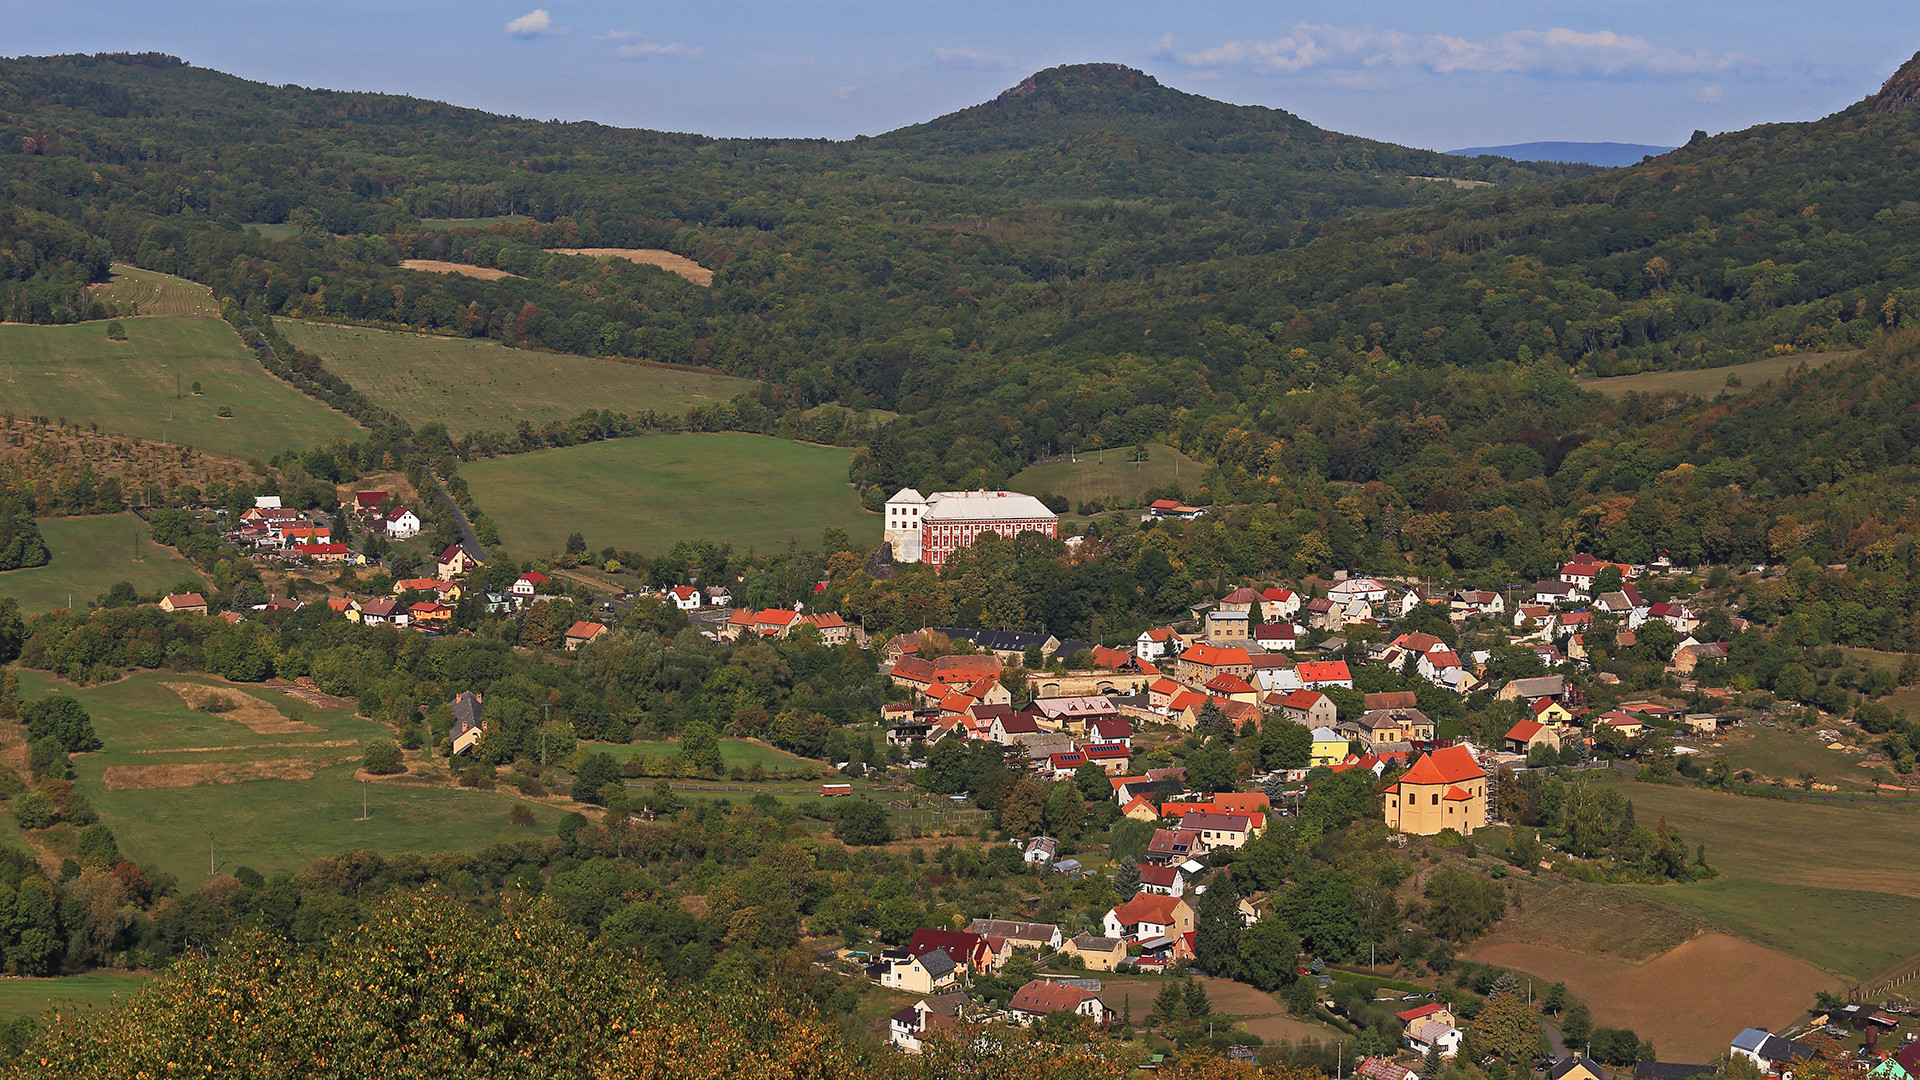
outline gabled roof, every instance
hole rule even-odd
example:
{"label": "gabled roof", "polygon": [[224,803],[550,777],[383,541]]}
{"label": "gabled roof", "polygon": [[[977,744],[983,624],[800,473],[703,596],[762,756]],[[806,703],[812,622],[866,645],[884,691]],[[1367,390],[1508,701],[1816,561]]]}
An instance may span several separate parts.
{"label": "gabled roof", "polygon": [[1180,659],[1186,662],[1206,666],[1245,665],[1249,663],[1249,655],[1244,648],[1228,648],[1196,643],[1181,654]]}
{"label": "gabled roof", "polygon": [[1243,586],[1235,589],[1220,600],[1221,604],[1253,604],[1264,600],[1262,594],[1251,588]]}
{"label": "gabled roof", "polygon": [[565,636],[569,638],[579,638],[591,640],[606,630],[605,626],[596,622],[584,621],[575,622],[568,630]]}
{"label": "gabled roof", "polygon": [[1009,1003],[1009,1010],[1030,1014],[1041,1015],[1057,1011],[1075,1011],[1088,1000],[1097,997],[1092,992],[1081,987],[1045,980],[1033,980],[1018,990]]}
{"label": "gabled roof", "polygon": [[1225,672],[1216,675],[1205,684],[1206,689],[1216,694],[1225,694],[1256,693],[1255,689],[1239,676]]}
{"label": "gabled roof", "polygon": [[1368,693],[1363,697],[1363,708],[1367,711],[1399,709],[1414,709],[1417,705],[1417,694],[1411,691]]}
{"label": "gabled roof", "polygon": [[1306,682],[1326,682],[1351,681],[1352,677],[1346,661],[1306,661],[1298,664],[1297,669],[1302,680]]}
{"label": "gabled roof", "polygon": [[1401,783],[1419,785],[1448,785],[1485,778],[1486,774],[1465,746],[1456,745],[1432,751],[1420,758],[1401,778]]}
{"label": "gabled roof", "polygon": [[1407,1024],[1447,1009],[1447,1005],[1442,1002],[1435,1002],[1429,1004],[1397,1013],[1396,1018]]}
{"label": "gabled roof", "polygon": [[1313,708],[1326,698],[1324,694],[1313,690],[1301,689],[1292,692],[1283,698],[1280,703],[1282,707],[1305,711]]}
{"label": "gabled roof", "polygon": [[1163,926],[1173,924],[1176,907],[1183,901],[1179,898],[1143,892],[1111,910],[1121,925],[1126,926],[1145,922]]}
{"label": "gabled roof", "polygon": [[197,593],[187,593],[185,594],[171,594],[166,598],[172,607],[177,609],[185,607],[207,607],[204,597]]}
{"label": "gabled roof", "polygon": [[1512,727],[1506,734],[1506,739],[1524,742],[1529,741],[1542,730],[1545,726],[1534,720],[1523,720]]}
{"label": "gabled roof", "polygon": [[1163,888],[1170,888],[1176,884],[1181,875],[1179,867],[1169,864],[1165,865],[1148,863],[1138,866],[1140,884]]}

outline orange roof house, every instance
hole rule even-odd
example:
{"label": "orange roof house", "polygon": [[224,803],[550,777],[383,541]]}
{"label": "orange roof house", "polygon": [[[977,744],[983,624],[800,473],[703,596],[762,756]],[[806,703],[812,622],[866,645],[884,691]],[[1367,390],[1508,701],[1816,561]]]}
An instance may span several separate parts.
{"label": "orange roof house", "polygon": [[566,650],[574,651],[593,641],[606,632],[607,628],[603,625],[596,622],[584,621],[576,621],[566,632]]}
{"label": "orange roof house", "polygon": [[1467,747],[1457,745],[1432,751],[1419,759],[1384,794],[1383,813],[1386,824],[1401,831],[1421,835],[1433,835],[1450,828],[1465,836],[1487,824],[1487,774]]}

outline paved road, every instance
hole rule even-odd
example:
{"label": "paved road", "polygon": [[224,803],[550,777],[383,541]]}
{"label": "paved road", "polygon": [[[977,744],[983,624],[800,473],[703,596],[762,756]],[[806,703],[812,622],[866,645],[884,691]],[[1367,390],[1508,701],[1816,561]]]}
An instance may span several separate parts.
{"label": "paved road", "polygon": [[1564,1061],[1569,1052],[1558,1028],[1554,1026],[1543,1018],[1540,1025],[1543,1034],[1546,1038],[1552,1054],[1557,1061]]}
{"label": "paved road", "polygon": [[435,486],[434,497],[451,511],[461,532],[465,544],[471,552],[485,554],[486,548],[479,543],[470,523],[458,505],[442,487]]}

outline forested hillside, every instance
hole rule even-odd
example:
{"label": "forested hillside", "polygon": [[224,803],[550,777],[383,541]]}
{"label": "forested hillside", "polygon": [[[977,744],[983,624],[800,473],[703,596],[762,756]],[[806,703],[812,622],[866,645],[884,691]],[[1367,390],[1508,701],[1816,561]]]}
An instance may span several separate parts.
{"label": "forested hillside", "polygon": [[[1167,440],[1212,464],[1191,499],[1276,504],[1287,524],[1273,535],[1330,566],[1390,558],[1487,579],[1536,570],[1579,544],[1626,559],[1664,548],[1708,558],[1851,557],[1908,456],[1903,397],[1885,400],[1872,443],[1840,442],[1883,365],[1902,371],[1912,347],[1875,344],[1920,313],[1920,205],[1909,199],[1919,118],[1898,75],[1883,94],[1822,120],[1705,137],[1639,167],[1610,171],[1449,157],[1326,132],[1282,111],[1213,103],[1112,64],[1050,69],[982,105],[882,136],[845,142],[726,140],[504,118],[417,99],[256,85],[153,55],[0,62],[0,183],[14,212],[3,299],[12,318],[57,322],[95,314],[82,288],[112,257],[206,281],[247,313],[421,328],[565,351],[703,364],[768,382],[765,391],[698,414],[689,424],[861,441],[853,472],[870,502],[900,484],[993,486],[1046,453]],[[1601,399],[1567,376],[1719,366],[1779,353],[1872,346],[1868,361],[1828,368],[1807,384],[1827,395],[1810,410],[1794,394],[1729,386],[1725,403]],[[586,422],[479,434],[450,446],[468,457],[633,433],[663,422],[597,415]],[[715,270],[710,289],[642,265],[546,251],[596,245],[666,247]],[[823,432],[807,410],[827,400],[902,412],[895,423]],[[493,281],[401,269],[401,259],[447,260],[515,274]],[[285,378],[349,393],[282,342]],[[241,226],[284,221],[300,231],[276,242]]]}

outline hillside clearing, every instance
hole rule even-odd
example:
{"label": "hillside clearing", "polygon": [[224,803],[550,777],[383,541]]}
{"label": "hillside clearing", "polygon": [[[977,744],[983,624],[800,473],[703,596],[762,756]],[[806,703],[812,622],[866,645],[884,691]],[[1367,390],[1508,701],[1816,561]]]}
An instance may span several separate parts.
{"label": "hillside clearing", "polygon": [[1118,499],[1139,502],[1146,491],[1177,485],[1197,488],[1206,467],[1169,446],[1157,443],[1147,444],[1148,461],[1131,461],[1132,447],[1080,453],[1075,461],[1067,458],[1050,459],[1025,468],[1011,479],[1008,489],[1038,496],[1063,495],[1076,509],[1085,503]]}
{"label": "hillside clearing", "polygon": [[70,601],[81,610],[119,581],[127,581],[143,594],[172,590],[178,585],[202,580],[196,567],[173,550],[149,541],[145,523],[132,513],[39,520],[40,530],[52,554],[52,561],[45,566],[0,573],[0,595],[18,599],[22,612],[32,614],[67,607]]}
{"label": "hillside clearing", "polygon": [[485,281],[490,281],[508,278],[519,278],[520,276],[499,269],[439,260],[407,259],[401,261],[399,265],[405,269],[424,272],[456,274]]}
{"label": "hillside clearing", "polygon": [[174,317],[219,318],[219,306],[208,286],[172,275],[142,269],[126,264],[114,263],[111,268],[111,279],[106,283],[89,286],[88,290],[98,299],[118,305],[127,317],[161,316]]}
{"label": "hillside clearing", "polygon": [[322,357],[327,369],[413,425],[441,422],[456,436],[476,431],[510,429],[523,420],[535,424],[570,419],[589,409],[606,409],[636,415],[647,411],[677,415],[694,406],[724,402],[753,389],[754,382],[704,371],[508,348],[494,342],[284,320],[276,324],[297,347]]}
{"label": "hillside clearing", "polygon": [[501,224],[523,224],[530,223],[535,219],[522,215],[504,215],[491,217],[442,219],[436,218],[421,218],[421,224],[429,228],[440,230],[446,230],[458,228],[473,228],[482,229]]}
{"label": "hillside clearing", "polygon": [[38,1016],[56,1004],[68,1005],[78,1010],[105,1007],[113,1003],[116,996],[125,997],[142,988],[152,976],[145,972],[126,972],[102,969],[79,975],[50,978],[32,978],[12,977],[0,980],[0,1021]]}
{"label": "hillside clearing", "polygon": [[682,255],[660,249],[604,248],[553,248],[547,249],[550,253],[596,257],[611,257],[666,270],[700,286],[711,286],[713,271]]}
{"label": "hillside clearing", "polygon": [[[1622,396],[1631,391],[1645,394],[1681,392],[1710,399],[1723,391],[1738,393],[1778,378],[1803,364],[1812,369],[1859,355],[1858,350],[1817,353],[1802,353],[1768,357],[1738,365],[1683,371],[1652,371],[1632,375],[1601,378],[1588,377],[1574,380],[1582,389],[1599,391],[1612,396]],[[1738,377],[1741,386],[1728,387],[1728,377]]]}
{"label": "hillside clearing", "polygon": [[658,556],[681,540],[706,539],[764,551],[796,542],[814,546],[825,528],[844,528],[854,543],[873,542],[881,533],[880,516],[863,511],[846,477],[851,451],[744,434],[684,434],[622,439],[472,462],[461,469],[476,500],[498,525],[506,547],[519,558],[560,551],[569,533],[583,531],[591,550],[609,546]]}
{"label": "hillside clearing", "polygon": [[[106,324],[96,322],[57,326],[0,325],[0,395],[15,414],[38,415],[146,439],[205,449],[242,459],[266,459],[283,450],[307,448],[335,438],[357,439],[365,433],[350,419],[305,396],[265,371],[224,321],[199,318],[159,317],[125,321],[126,342],[108,340]],[[232,417],[216,416],[222,406],[231,409]],[[190,392],[194,383],[201,384],[201,395]]]}

